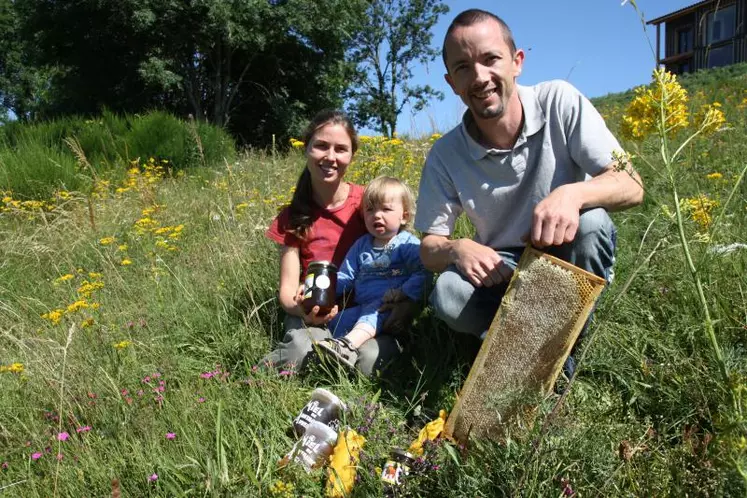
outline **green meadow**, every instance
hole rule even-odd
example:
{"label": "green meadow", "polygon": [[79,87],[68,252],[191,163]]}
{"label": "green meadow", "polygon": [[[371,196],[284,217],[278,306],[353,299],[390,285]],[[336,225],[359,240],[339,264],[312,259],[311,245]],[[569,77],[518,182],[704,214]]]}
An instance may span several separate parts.
{"label": "green meadow", "polygon": [[[299,147],[236,151],[228,134],[205,124],[181,121],[163,113],[124,117],[106,113],[96,119],[77,118],[0,128],[0,490],[3,496],[220,496],[323,496],[326,474],[276,465],[295,443],[287,430],[315,387],[329,388],[350,405],[344,423],[366,438],[352,497],[383,496],[380,471],[392,447],[408,447],[424,424],[452,408],[479,344],[451,332],[426,309],[403,338],[407,350],[382,376],[368,380],[315,364],[306,371],[260,369],[257,362],[282,335],[282,313],[277,302],[278,262],[276,246],[264,237],[265,228],[289,197],[305,161]],[[551,394],[541,402],[534,425],[518,428],[500,443],[476,439],[465,448],[440,440],[427,444],[420,471],[409,476],[397,496],[743,496],[747,491],[747,191],[743,178],[747,148],[747,65],[683,77],[688,115],[694,118],[704,105],[718,102],[726,122],[686,142],[693,130],[684,128],[669,136],[673,150],[684,144],[669,170],[663,164],[659,140],[622,141],[643,179],[647,197],[641,207],[612,215],[619,230],[615,280],[602,297],[578,354],[579,368],[565,395]],[[346,179],[363,184],[381,173],[398,176],[415,188],[433,137],[365,138]],[[594,103],[618,137],[634,92],[596,99]],[[470,227],[462,221],[458,234],[469,235]]]}

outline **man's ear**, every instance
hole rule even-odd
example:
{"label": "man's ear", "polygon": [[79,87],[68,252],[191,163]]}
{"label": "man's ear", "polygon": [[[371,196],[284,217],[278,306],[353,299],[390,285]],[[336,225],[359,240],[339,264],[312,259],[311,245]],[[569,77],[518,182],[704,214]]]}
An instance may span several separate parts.
{"label": "man's ear", "polygon": [[448,73],[445,73],[444,76],[446,82],[447,82],[454,93],[454,94],[458,94],[457,93],[454,86],[453,81],[451,77]]}

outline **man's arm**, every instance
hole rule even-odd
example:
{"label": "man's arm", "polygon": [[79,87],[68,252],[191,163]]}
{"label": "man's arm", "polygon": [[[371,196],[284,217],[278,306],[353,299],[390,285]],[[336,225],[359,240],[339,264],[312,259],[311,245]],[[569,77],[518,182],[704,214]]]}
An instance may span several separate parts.
{"label": "man's arm", "polygon": [[530,235],[532,244],[539,248],[571,242],[575,237],[579,221],[580,211],[587,208],[602,207],[609,211],[623,210],[638,205],[642,202],[644,193],[640,177],[629,163],[623,168],[618,168],[616,162],[612,162],[591,180],[563,185],[555,189],[534,208]]}
{"label": "man's arm", "polygon": [[424,266],[428,269],[435,272],[443,272],[449,265],[454,264],[462,275],[477,287],[490,287],[510,279],[512,270],[492,248],[480,244],[470,239],[461,239],[451,240],[445,236],[426,234],[421,242],[420,253]]}

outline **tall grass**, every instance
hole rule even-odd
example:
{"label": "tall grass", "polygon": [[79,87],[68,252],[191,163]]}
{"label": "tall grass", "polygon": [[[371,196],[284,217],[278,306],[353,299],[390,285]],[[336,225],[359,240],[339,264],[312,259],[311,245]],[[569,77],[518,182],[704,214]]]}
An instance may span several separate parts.
{"label": "tall grass", "polygon": [[11,190],[20,196],[35,198],[48,195],[55,189],[83,190],[86,180],[79,177],[74,166],[77,159],[65,141],[72,138],[78,143],[88,162],[96,171],[105,172],[118,168],[123,173],[130,161],[139,160],[145,162],[151,157],[168,160],[171,168],[175,170],[221,164],[224,160],[233,161],[236,155],[234,142],[225,131],[206,123],[185,122],[167,113],[155,111],[148,114],[120,116],[107,111],[95,119],[79,117],[65,117],[45,122],[26,124],[15,122],[0,127],[0,190]]}

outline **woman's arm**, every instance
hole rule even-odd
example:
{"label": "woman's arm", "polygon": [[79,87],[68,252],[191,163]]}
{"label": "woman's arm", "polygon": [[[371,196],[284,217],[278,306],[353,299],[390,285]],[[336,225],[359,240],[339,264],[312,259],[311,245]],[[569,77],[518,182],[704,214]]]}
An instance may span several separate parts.
{"label": "woman's arm", "polygon": [[279,298],[280,304],[286,313],[291,315],[304,317],[304,314],[297,297],[299,293],[299,285],[301,274],[300,252],[298,248],[282,245],[280,248],[280,281]]}
{"label": "woman's arm", "polygon": [[326,315],[319,315],[319,306],[315,306],[308,315],[306,314],[301,304],[303,299],[302,292],[302,288],[300,284],[301,272],[301,266],[299,248],[288,246],[281,246],[280,251],[280,281],[279,298],[280,304],[287,314],[302,317],[305,323],[311,325],[322,325],[327,323],[335,317],[338,311],[337,305]]}

